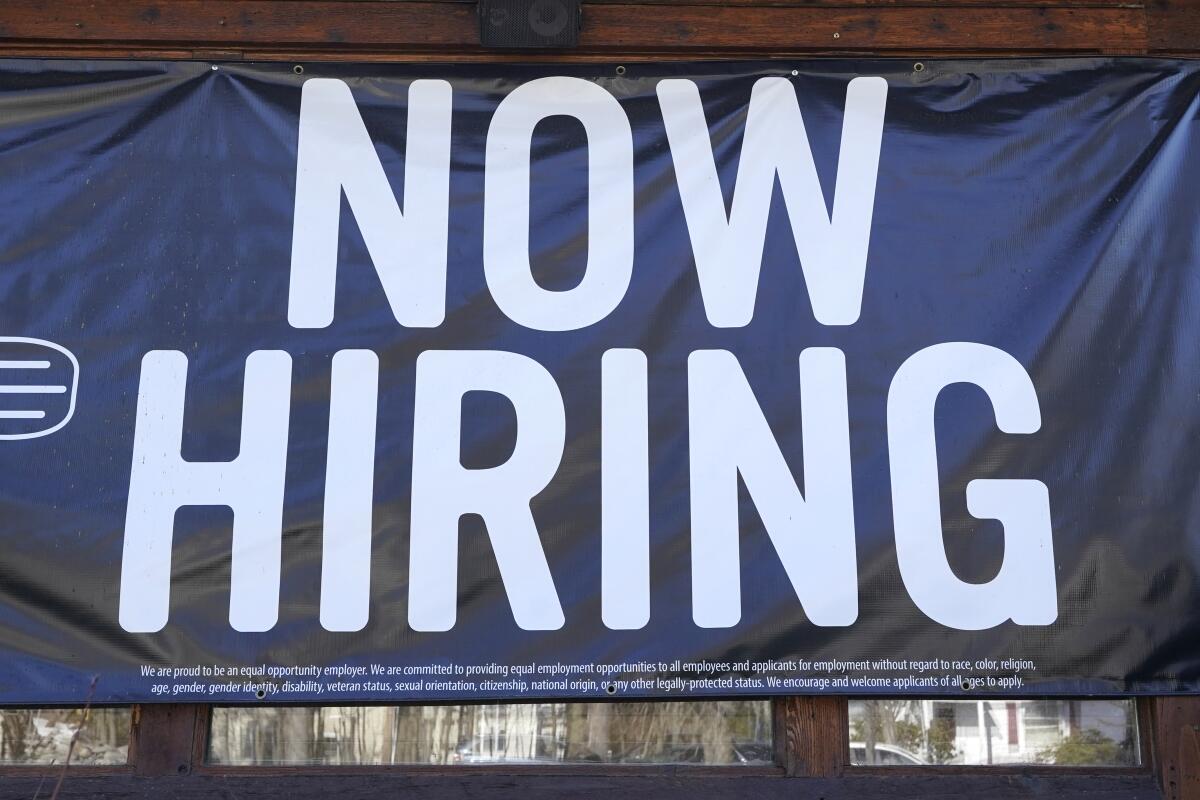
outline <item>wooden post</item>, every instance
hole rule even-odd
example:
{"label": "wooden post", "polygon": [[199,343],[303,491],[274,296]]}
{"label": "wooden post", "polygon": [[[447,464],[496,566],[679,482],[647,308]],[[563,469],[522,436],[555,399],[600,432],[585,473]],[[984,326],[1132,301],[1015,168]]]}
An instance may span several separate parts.
{"label": "wooden post", "polygon": [[1153,729],[1155,761],[1154,768],[1158,776],[1165,800],[1200,800],[1200,697],[1162,697],[1155,699],[1153,710]]}
{"label": "wooden post", "polygon": [[841,697],[816,696],[778,698],[775,705],[775,736],[776,758],[788,777],[838,777],[843,773],[848,753],[848,716],[846,699]]}
{"label": "wooden post", "polygon": [[145,776],[187,775],[192,771],[196,745],[196,734],[201,708],[195,705],[171,704],[150,704],[133,706],[133,716],[130,760],[137,775]]}

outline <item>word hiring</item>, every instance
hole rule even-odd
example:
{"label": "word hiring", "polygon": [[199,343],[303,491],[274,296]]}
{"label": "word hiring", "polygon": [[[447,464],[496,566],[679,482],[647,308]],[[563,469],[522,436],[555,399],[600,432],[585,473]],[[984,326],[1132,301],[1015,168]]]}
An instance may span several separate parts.
{"label": "word hiring", "polygon": [[[858,618],[857,573],[844,355],[822,346],[799,353],[805,492],[801,494],[736,358],[725,350],[697,350],[687,359],[693,620],[701,627],[731,628],[741,617],[737,478],[744,480],[808,619],[818,626],[848,626]],[[449,631],[456,620],[458,520],[465,513],[483,517],[515,621],[526,630],[561,628],[563,611],[528,503],[554,478],[565,447],[565,412],[558,384],[539,363],[521,354],[493,350],[427,351],[416,359],[408,624],[418,631]],[[501,311],[523,326],[548,332],[592,325],[611,312],[628,288],[633,256],[632,142],[628,121],[616,100],[597,85],[574,78],[548,78],[525,83],[500,102],[489,129],[485,166],[484,265],[489,288]],[[827,212],[793,88],[783,79],[763,78],[752,89],[731,211],[726,215],[699,93],[691,81],[663,80],[657,88],[708,319],[716,328],[745,326],[753,315],[770,199],[777,178],[783,192],[815,318],[825,325],[853,325],[860,311],[886,92],[881,78],[857,78],[849,84],[832,215]],[[230,462],[187,462],[180,458],[187,359],[180,351],[152,351],[143,358],[123,555],[119,620],[128,631],[159,631],[168,621],[173,519],[182,505],[223,505],[234,509],[230,623],[238,631],[269,631],[278,617],[284,484],[292,363],[284,351],[260,350],[246,360],[240,455]],[[889,388],[887,410],[896,550],[905,587],[924,614],[949,627],[972,630],[1003,624],[1048,625],[1058,616],[1048,496],[1045,485],[1029,479],[976,479],[966,489],[968,508],[976,517],[1000,519],[1005,531],[1003,566],[990,583],[968,584],[953,575],[943,545],[934,424],[935,398],[950,383],[973,383],[988,393],[1001,431],[1025,435],[1041,427],[1036,392],[1023,367],[1005,352],[983,344],[950,341],[918,351],[900,367]],[[396,320],[406,327],[435,327],[444,321],[451,92],[443,81],[415,81],[409,91],[405,212],[401,211],[348,88],[340,81],[310,80],[302,95],[288,319],[297,328],[327,327],[333,317],[340,196],[347,196]],[[359,631],[368,621],[378,359],[372,350],[342,350],[332,360],[320,620],[328,631]],[[601,357],[602,619],[612,629],[641,629],[650,613],[647,361],[640,350],[611,349]],[[584,124],[589,144],[589,226],[606,234],[588,237],[587,272],[573,290],[543,291],[532,278],[528,249],[529,154],[532,131],[541,118],[568,113]],[[462,397],[473,390],[503,394],[516,410],[518,435],[511,458],[495,468],[466,470],[459,459]]]}
{"label": "word hiring", "polygon": [[[819,626],[846,626],[858,617],[857,578],[845,364],[841,350],[806,348],[799,357],[804,494],[799,489],[736,358],[726,350],[697,350],[687,358],[693,616],[701,627],[731,627],[741,618],[737,477],[744,481],[809,620]],[[529,503],[556,475],[565,445],[565,409],[558,383],[537,361],[512,352],[428,350],[416,359],[408,623],[419,631],[446,631],[456,623],[458,520],[465,513],[482,515],[517,625],[530,630],[558,629],[565,620]],[[180,351],[152,351],[143,358],[122,572],[120,622],[128,631],[158,631],[168,620],[172,520],[181,505],[226,505],[234,510],[230,621],[240,631],[268,631],[277,618],[292,359],[283,351],[254,351],[246,361],[240,455],[231,462],[186,462],[180,457],[187,359]],[[934,425],[934,407],[940,390],[953,383],[977,384],[991,399],[1001,431],[1031,434],[1041,426],[1035,388],[1020,363],[1002,351],[982,344],[951,341],[920,350],[901,366],[888,389],[887,412],[896,549],[904,584],[919,608],[940,624],[976,630],[1011,620],[1021,624],[1049,624],[1057,616],[1048,493],[1037,480],[989,479],[969,482],[965,498],[974,517],[1000,519],[1006,532],[1000,573],[989,584],[969,584],[955,577],[944,552]],[[325,501],[320,619],[329,631],[359,630],[369,614],[372,506],[379,362],[372,350],[342,350],[333,357]],[[608,628],[631,629],[647,625],[650,605],[647,359],[638,349],[611,349],[601,358],[602,616]],[[466,469],[460,462],[461,399],[470,391],[501,393],[515,409],[518,433],[511,457],[496,468]]]}

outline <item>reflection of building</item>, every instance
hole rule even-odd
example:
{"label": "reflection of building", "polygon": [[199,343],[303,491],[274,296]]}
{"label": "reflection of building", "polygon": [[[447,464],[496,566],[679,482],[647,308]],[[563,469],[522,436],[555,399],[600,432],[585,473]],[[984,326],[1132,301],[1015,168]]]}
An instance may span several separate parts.
{"label": "reflection of building", "polygon": [[1128,704],[1123,702],[1098,702],[1084,703],[1074,700],[1012,700],[1004,701],[922,701],[928,708],[926,718],[952,720],[955,732],[956,763],[989,764],[1022,763],[1048,760],[1050,751],[1070,737],[1080,735],[1087,731],[1097,731],[1105,739],[1118,744],[1124,743],[1131,733]]}
{"label": "reflection of building", "polygon": [[1125,700],[1100,701],[1060,700],[880,700],[851,702],[852,756],[863,763],[929,763],[970,764],[1069,763],[1094,764],[1132,763],[1137,744],[1131,703]]}

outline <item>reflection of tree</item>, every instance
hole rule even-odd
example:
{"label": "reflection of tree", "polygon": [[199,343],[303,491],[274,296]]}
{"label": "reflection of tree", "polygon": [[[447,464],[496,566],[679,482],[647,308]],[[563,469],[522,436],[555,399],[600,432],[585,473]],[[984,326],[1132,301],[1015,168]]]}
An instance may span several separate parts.
{"label": "reflection of tree", "polygon": [[[1038,762],[1076,766],[1111,766],[1137,763],[1138,738],[1135,723],[1128,700],[1064,701],[1068,723],[1068,736],[1038,752]],[[1084,716],[1083,705],[1089,702],[1093,709],[1089,726],[1082,729],[1081,720]],[[1108,711],[1096,711],[1105,707]]]}
{"label": "reflection of tree", "polygon": [[213,760],[222,763],[322,763],[451,763],[547,761],[645,763],[728,763],[769,760],[771,728],[770,704],[766,701],[643,703],[552,703],[503,705],[245,709],[215,709],[211,745]]}
{"label": "reflection of tree", "polygon": [[29,764],[64,763],[72,738],[83,724],[71,758],[71,764],[117,764],[126,762],[130,735],[131,715],[129,709],[16,709],[0,711],[0,763]]}
{"label": "reflection of tree", "polygon": [[[571,719],[586,724],[586,738],[574,736],[566,757],[570,760],[594,760],[624,762],[691,762],[728,763],[734,760],[732,737],[739,731],[745,741],[768,741],[769,719],[766,711],[756,708],[755,703],[703,703],[647,703],[571,704],[565,706],[568,722],[568,732],[572,730]],[[731,729],[731,719],[740,715],[749,719],[737,719],[741,724],[738,731]],[[755,716],[760,710],[761,714],[756,723]]]}
{"label": "reflection of tree", "polygon": [[1102,700],[917,700],[879,699],[851,701],[851,734],[855,757],[868,764],[903,761],[906,756],[895,749],[921,755],[930,763],[1052,763],[1066,765],[1121,765],[1138,763],[1138,736],[1133,702],[1124,698]]}
{"label": "reflection of tree", "polygon": [[1038,762],[1067,766],[1108,766],[1129,763],[1130,759],[1124,754],[1124,745],[1114,741],[1095,729],[1087,729],[1072,734],[1038,754]]}
{"label": "reflection of tree", "polygon": [[862,717],[851,724],[851,740],[864,744],[866,764],[877,764],[877,744],[895,745],[915,755],[920,753],[930,763],[941,764],[950,762],[956,756],[954,720],[945,718],[928,719],[923,701],[898,699],[874,699],[861,701]]}
{"label": "reflection of tree", "polygon": [[24,763],[28,762],[26,739],[26,730],[31,727],[32,712],[24,710],[13,710],[4,713],[2,727],[3,739],[0,743],[0,756],[5,763]]}

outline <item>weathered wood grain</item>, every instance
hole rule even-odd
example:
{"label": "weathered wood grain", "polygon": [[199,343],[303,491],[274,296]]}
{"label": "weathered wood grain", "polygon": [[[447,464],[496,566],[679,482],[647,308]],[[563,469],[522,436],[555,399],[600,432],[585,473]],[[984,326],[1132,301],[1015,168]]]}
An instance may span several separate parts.
{"label": "weathered wood grain", "polygon": [[1146,732],[1153,736],[1155,761],[1153,766],[1158,775],[1165,800],[1200,800],[1200,743],[1197,739],[1197,730],[1200,726],[1200,697],[1165,697],[1155,699],[1153,713],[1153,731]]}
{"label": "weathered wood grain", "polygon": [[[1146,13],[1142,8],[1118,6],[938,5],[834,6],[830,5],[760,6],[635,4],[613,2],[586,5],[579,52],[638,53],[804,52],[887,53],[894,52],[965,53],[983,50],[1019,53],[1137,53],[1147,49]],[[39,44],[44,51],[56,46],[212,50],[271,52],[335,51],[347,59],[357,50],[440,53],[479,52],[477,15],[472,4],[442,0],[431,2],[337,2],[333,0],[173,0],[169,2],[7,0],[0,11],[0,52],[31,54]]]}
{"label": "weathered wood grain", "polygon": [[[216,777],[194,775],[180,778],[68,778],[60,798],[120,797],[126,800],[181,800],[287,798],[291,800],[327,800],[332,797],[378,800],[417,797],[427,800],[445,800],[487,797],[491,800],[610,800],[623,797],[652,798],[656,800],[818,800],[1013,800],[1029,798],[1052,798],[1056,800],[1158,800],[1161,796],[1151,776],[1044,777],[1040,776],[957,777],[941,775],[926,777],[856,777],[820,779],[793,779],[762,777],[697,778],[675,777],[529,776],[490,773],[472,774],[469,767],[458,777],[404,775]],[[0,800],[28,800],[34,796],[38,781],[32,778],[8,778],[0,783]]]}
{"label": "weathered wood grain", "polygon": [[1146,7],[1148,35],[1148,49],[1154,53],[1172,53],[1184,55],[1194,55],[1200,52],[1200,0],[1151,0]]}
{"label": "weathered wood grain", "polygon": [[201,707],[195,705],[173,704],[154,704],[135,707],[129,759],[137,775],[146,776],[186,775],[191,773],[198,716]]}
{"label": "weathered wood grain", "polygon": [[845,768],[848,754],[848,716],[845,698],[823,696],[779,698],[776,702],[776,723],[775,727],[776,759],[782,765],[786,775],[826,778],[841,776]]}

